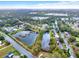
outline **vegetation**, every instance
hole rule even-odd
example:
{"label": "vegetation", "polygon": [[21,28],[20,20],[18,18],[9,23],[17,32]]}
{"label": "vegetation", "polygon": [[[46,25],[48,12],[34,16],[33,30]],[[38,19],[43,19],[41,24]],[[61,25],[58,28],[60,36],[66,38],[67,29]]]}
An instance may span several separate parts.
{"label": "vegetation", "polygon": [[68,56],[67,57],[67,52],[63,52],[65,51],[57,47],[53,50],[52,49],[52,53],[55,57],[56,59],[58,57],[63,58],[67,58]]}
{"label": "vegetation", "polygon": [[[16,50],[11,46],[13,45],[8,45],[10,46],[7,46],[3,49],[0,50],[0,58],[4,57],[5,56],[10,52],[12,52]],[[19,55],[19,54],[20,53],[16,54]]]}
{"label": "vegetation", "polygon": [[6,41],[2,34],[0,32],[0,41],[1,41],[3,45],[0,46],[0,49],[5,47],[9,45],[10,45],[10,43]]}
{"label": "vegetation", "polygon": [[27,58],[27,56],[23,55],[21,56],[19,57],[21,58]]}
{"label": "vegetation", "polygon": [[77,51],[76,54],[77,58],[79,58],[79,51]]}
{"label": "vegetation", "polygon": [[20,29],[17,30],[9,33],[11,35],[16,34],[18,32],[23,31]]}
{"label": "vegetation", "polygon": [[76,37],[76,42],[79,42],[79,37]]}
{"label": "vegetation", "polygon": [[62,22],[59,22],[58,24],[59,28],[62,32],[66,31],[70,32],[72,28],[68,25]]}
{"label": "vegetation", "polygon": [[76,38],[73,36],[72,35],[69,39],[70,42],[72,42],[76,41]]}
{"label": "vegetation", "polygon": [[[20,55],[20,53],[16,50],[13,51],[13,54],[17,56],[17,55]],[[15,49],[15,48],[14,48]]]}
{"label": "vegetation", "polygon": [[[55,29],[58,34],[60,32],[58,31],[64,32],[66,31],[70,33],[71,35],[71,36],[68,41],[71,44],[75,46],[75,45],[71,43],[75,42],[76,44],[77,49],[75,49],[76,51],[75,53],[78,58],[79,58],[79,51],[78,53],[79,49],[78,51],[79,45],[79,31],[74,30],[72,27],[73,24],[74,26],[74,23],[78,21],[79,23],[79,20],[73,20],[74,17],[71,17],[75,15],[74,14],[77,16],[78,16],[76,11],[77,14],[76,15],[74,11],[74,13],[72,13],[73,9],[72,11],[70,10],[52,10],[54,11],[48,10],[50,11],[46,10],[42,11],[43,10],[38,11],[40,10],[27,10],[29,11],[19,10],[19,11],[17,10],[13,11],[15,10],[10,11],[9,9],[9,11],[7,10],[6,14],[5,11],[0,12],[0,15],[4,15],[4,17],[1,16],[0,19],[0,30],[4,32],[2,33],[5,35],[0,34],[0,41],[6,45],[5,48],[0,50],[0,57],[3,57],[4,54],[4,57],[7,53],[8,55],[8,52],[12,52],[16,55],[20,55],[18,51],[14,50],[15,49],[11,46],[8,46],[11,44],[7,42],[3,36],[8,36],[18,43],[19,44],[24,48],[30,52],[35,56],[38,56],[41,51],[41,55],[42,54],[44,55],[41,57],[46,57],[61,58],[65,58],[70,56],[70,52],[69,54],[70,50],[68,49],[67,51],[66,48],[67,48],[65,43],[64,43],[63,39],[59,34],[59,42],[62,43],[64,49],[59,49],[61,48],[57,45],[60,43],[56,42],[55,36],[54,38],[54,33],[50,30],[53,30],[55,26]],[[18,39],[20,38],[15,38],[12,36],[11,35],[15,34],[20,31],[24,31],[26,30],[30,30],[38,33],[38,34],[37,38],[35,42],[32,46],[28,46],[27,44],[22,42],[19,40]],[[48,51],[43,50],[41,47],[42,38],[45,31],[51,31],[49,32],[50,36],[50,41],[49,46],[50,44],[50,50]],[[68,15],[68,17],[67,15],[65,19],[64,15],[63,17],[61,16],[56,16],[46,15],[44,14],[51,13],[53,12],[62,13],[67,13]],[[10,32],[9,33],[6,29],[8,28],[6,27],[13,27],[17,29],[18,29],[18,30]],[[23,58],[25,58],[28,56],[23,55],[19,57]],[[49,17],[46,19],[42,19],[39,17]],[[58,24],[59,30],[56,26],[55,21],[57,21],[57,26]],[[32,12],[36,12],[36,14],[29,14]],[[33,19],[33,17],[38,17],[38,19]],[[46,24],[48,26],[44,26],[44,27],[42,26]],[[7,11],[9,14],[6,16]],[[0,48],[3,48],[2,45]],[[67,17],[68,19],[67,21],[66,19]],[[64,21],[63,19],[64,17]],[[22,28],[21,26],[22,24]],[[68,38],[67,36],[66,38]],[[10,15],[12,16],[9,16]]]}
{"label": "vegetation", "polygon": [[55,49],[57,45],[55,38],[52,31],[50,31],[49,35],[50,33],[50,53],[51,51],[51,50]]}
{"label": "vegetation", "polygon": [[31,47],[32,51],[34,55],[38,55],[38,54],[41,50],[41,43],[44,32],[45,31],[40,31],[37,38],[35,42]]}
{"label": "vegetation", "polygon": [[3,41],[7,47],[9,45],[11,44],[5,40]]}
{"label": "vegetation", "polygon": [[76,46],[79,47],[79,42],[78,43],[77,41]]}
{"label": "vegetation", "polygon": [[59,37],[59,41],[62,43],[64,43],[64,42],[63,38]]}
{"label": "vegetation", "polygon": [[65,53],[67,57],[70,57],[69,48],[68,50],[64,50],[64,54]]}
{"label": "vegetation", "polygon": [[0,36],[0,39],[1,41],[5,39],[4,38],[3,36]]}
{"label": "vegetation", "polygon": [[64,23],[66,22],[59,22],[58,24],[59,28],[62,32],[66,31],[70,33],[72,36],[79,37],[79,34],[78,36],[79,32],[77,31],[76,31],[73,29],[67,24]]}

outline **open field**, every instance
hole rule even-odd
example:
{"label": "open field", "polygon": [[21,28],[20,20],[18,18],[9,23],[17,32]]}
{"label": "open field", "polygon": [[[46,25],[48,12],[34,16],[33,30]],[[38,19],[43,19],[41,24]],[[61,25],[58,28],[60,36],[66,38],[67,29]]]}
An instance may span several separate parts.
{"label": "open field", "polygon": [[13,45],[10,45],[5,47],[1,49],[0,50],[0,58],[1,58],[7,55],[9,52],[14,52],[15,55],[19,55],[18,52],[15,52],[14,51],[16,50],[11,46]]}

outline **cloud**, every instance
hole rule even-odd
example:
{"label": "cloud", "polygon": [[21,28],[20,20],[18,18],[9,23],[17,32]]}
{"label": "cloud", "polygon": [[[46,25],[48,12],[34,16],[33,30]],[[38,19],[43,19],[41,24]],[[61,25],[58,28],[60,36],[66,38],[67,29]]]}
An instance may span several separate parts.
{"label": "cloud", "polygon": [[45,9],[45,8],[48,9],[79,9],[79,2],[54,2],[56,3],[52,3],[40,4],[31,6],[31,8],[32,8]]}
{"label": "cloud", "polygon": [[73,2],[75,1],[65,1],[55,2],[51,1],[51,3],[41,3],[40,1],[40,4],[36,4],[28,5],[22,5],[10,6],[0,6],[0,9],[22,9],[20,8],[24,9],[26,8],[27,9],[79,9],[79,2],[77,1]]}

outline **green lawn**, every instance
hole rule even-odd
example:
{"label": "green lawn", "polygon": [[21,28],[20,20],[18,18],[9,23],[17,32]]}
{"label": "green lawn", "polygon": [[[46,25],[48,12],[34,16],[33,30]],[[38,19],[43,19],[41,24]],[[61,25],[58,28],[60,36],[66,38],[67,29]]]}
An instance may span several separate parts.
{"label": "green lawn", "polygon": [[76,41],[79,42],[79,38],[77,37],[76,36]]}
{"label": "green lawn", "polygon": [[6,55],[10,52],[13,52],[15,56],[16,55],[20,55],[19,54],[12,46],[13,45],[8,45],[10,46],[6,46],[6,47],[1,49],[0,52],[0,58],[4,57]]}
{"label": "green lawn", "polygon": [[2,46],[0,46],[0,49],[4,47]]}
{"label": "green lawn", "polygon": [[4,48],[5,46],[6,48],[6,45],[2,45],[1,47],[0,45],[0,49]]}
{"label": "green lawn", "polygon": [[4,39],[3,41],[2,41],[4,45],[0,46],[0,49],[5,47],[9,45],[10,44],[6,44],[8,43],[6,40],[6,43]]}

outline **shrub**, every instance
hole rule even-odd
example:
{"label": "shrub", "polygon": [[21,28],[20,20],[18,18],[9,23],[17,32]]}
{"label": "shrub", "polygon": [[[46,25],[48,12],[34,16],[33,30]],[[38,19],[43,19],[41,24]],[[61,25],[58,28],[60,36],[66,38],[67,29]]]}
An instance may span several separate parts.
{"label": "shrub", "polygon": [[79,58],[79,51],[77,51],[76,54],[77,58]]}
{"label": "shrub", "polygon": [[77,39],[73,36],[71,36],[69,39],[70,42],[73,42]]}
{"label": "shrub", "polygon": [[79,42],[77,42],[76,45],[77,46],[79,47]]}
{"label": "shrub", "polygon": [[63,37],[62,39],[60,36],[59,41],[62,43],[64,43]]}

